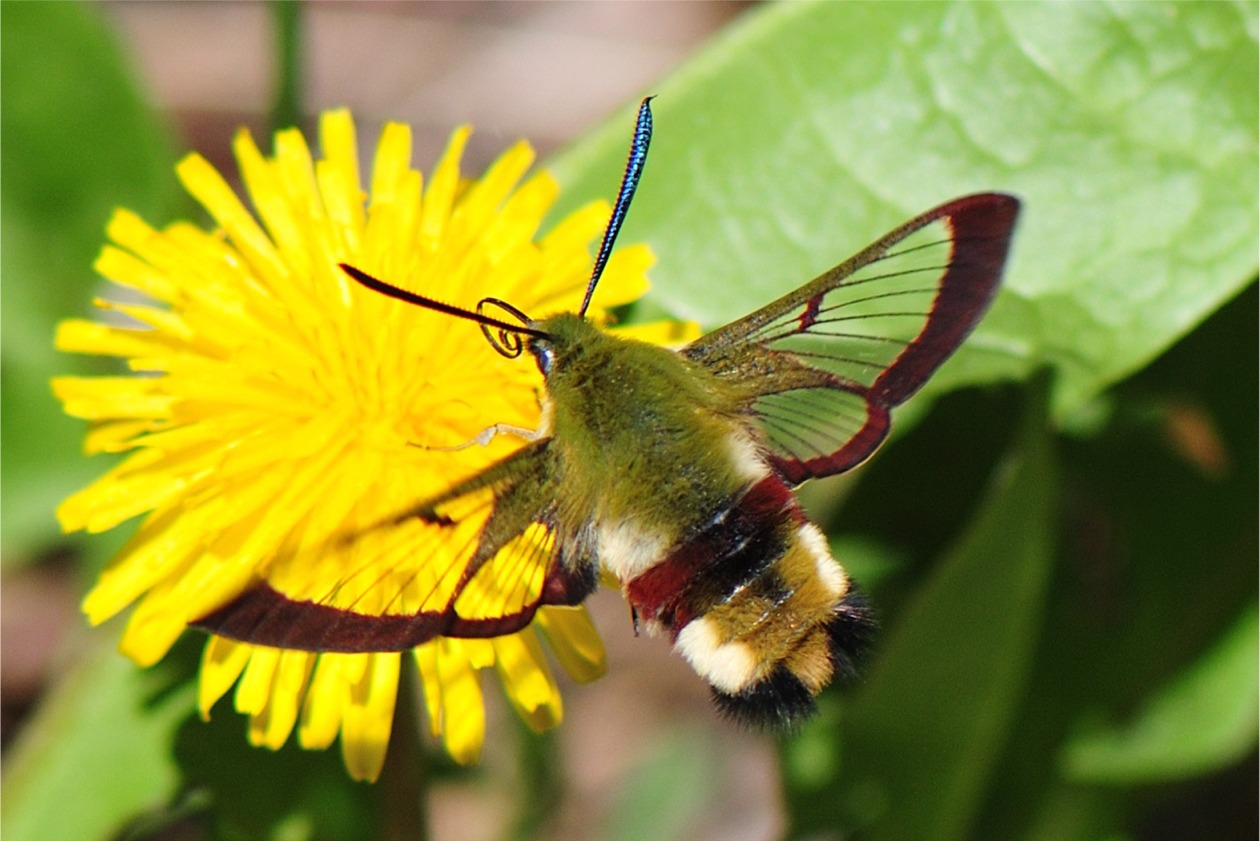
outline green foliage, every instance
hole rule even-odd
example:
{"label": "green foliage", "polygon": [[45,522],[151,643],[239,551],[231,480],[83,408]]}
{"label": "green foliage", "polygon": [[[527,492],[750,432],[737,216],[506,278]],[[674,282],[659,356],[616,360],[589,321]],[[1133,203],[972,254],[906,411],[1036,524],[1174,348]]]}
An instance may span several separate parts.
{"label": "green foliage", "polygon": [[64,676],[34,719],[25,725],[22,741],[5,760],[4,807],[0,832],[12,839],[71,838],[112,838],[141,813],[161,808],[178,793],[181,772],[168,751],[178,725],[186,718],[195,692],[191,684],[169,686],[173,670],[169,663],[150,671],[139,671],[100,639],[85,652],[76,667]]}
{"label": "green foliage", "polygon": [[3,555],[6,565],[29,559],[34,548],[47,544],[57,532],[53,510],[69,490],[86,484],[104,468],[81,457],[82,423],[64,416],[50,392],[49,377],[100,368],[54,352],[50,337],[59,318],[88,313],[96,279],[90,267],[101,246],[103,228],[113,207],[126,206],[154,218],[170,215],[176,188],[171,172],[174,159],[167,137],[136,89],[112,39],[89,6],[73,4],[6,3],[2,9],[0,68],[3,78],[3,117],[0,121],[0,147],[3,157],[0,271],[3,275]]}
{"label": "green foliage", "polygon": [[1130,784],[1194,776],[1246,757],[1257,737],[1257,688],[1260,684],[1257,613],[1253,608],[1241,615],[1221,641],[1167,685],[1153,694],[1132,722],[1122,727],[1095,726],[1073,738],[1066,746],[1063,758],[1065,775],[1077,781]]}
{"label": "green foliage", "polygon": [[713,769],[720,756],[718,748],[693,734],[679,733],[666,741],[650,746],[647,755],[629,774],[600,838],[604,841],[658,841],[693,837],[695,827],[707,824],[705,813],[715,807],[713,794],[718,782]]}
{"label": "green foliage", "polygon": [[[794,3],[762,9],[652,91],[658,129],[651,160],[623,237],[650,242],[661,262],[654,272],[653,300],[669,311],[715,328],[815,276],[912,215],[957,195],[984,190],[1010,191],[1025,201],[1005,293],[954,362],[928,387],[935,391],[1023,376],[1042,364],[1055,368],[1054,405],[1060,413],[1146,364],[1241,288],[1255,272],[1257,72],[1254,7],[1241,4],[1105,5]],[[607,191],[608,172],[623,153],[629,108],[559,163],[558,171],[572,187],[565,206]]]}
{"label": "green foliage", "polygon": [[[964,533],[933,569],[889,630],[866,680],[846,707],[841,727],[843,796],[829,790],[821,798],[817,782],[796,803],[801,834],[824,829],[835,821],[871,824],[871,838],[968,838],[1031,671],[1051,572],[1058,480],[1041,401],[1035,399],[1028,408],[1014,450]],[[872,799],[885,809],[872,808]]]}
{"label": "green foliage", "polygon": [[[970,190],[1010,190],[1026,202],[1005,289],[973,338],[930,385],[919,422],[860,473],[832,524],[842,563],[849,549],[884,620],[880,644],[861,686],[827,695],[820,719],[781,749],[791,832],[798,837],[1089,839],[1140,835],[1154,783],[1188,797],[1190,781],[1254,766],[1256,743],[1257,296],[1257,31],[1255,4],[791,4],[759,8],[658,86],[653,154],[623,238],[650,242],[659,257],[651,300],[638,313],[666,310],[714,327],[804,282],[912,214]],[[101,469],[77,456],[79,425],[58,419],[45,380],[79,363],[49,351],[55,318],[85,311],[93,281],[89,270],[109,208],[119,203],[162,222],[174,187],[165,137],[134,92],[100,23],[82,6],[3,3],[5,556],[34,557],[49,544],[52,505]],[[60,685],[6,759],[4,833],[11,838],[108,838],[144,810],[213,808],[217,836],[275,838],[354,837],[380,805],[372,789],[345,781],[334,754],[265,753],[244,747],[241,722],[221,706],[212,725],[176,726],[193,704],[186,685],[155,693],[152,676],[97,650]],[[643,809],[661,804],[647,828],[666,835],[702,818],[710,796],[685,739],[646,763],[626,788],[606,837],[646,837],[633,826]],[[624,155],[630,108],[557,161],[567,206],[610,193]],[[301,780],[275,799],[252,796],[280,779]],[[1196,814],[1208,831],[1223,817],[1206,808]]]}

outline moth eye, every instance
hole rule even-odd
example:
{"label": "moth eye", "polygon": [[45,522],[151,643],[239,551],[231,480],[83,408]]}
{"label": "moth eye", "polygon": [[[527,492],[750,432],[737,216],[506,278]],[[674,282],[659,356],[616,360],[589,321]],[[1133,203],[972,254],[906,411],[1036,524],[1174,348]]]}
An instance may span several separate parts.
{"label": "moth eye", "polygon": [[535,357],[538,366],[544,377],[549,376],[552,366],[554,358],[554,352],[552,348],[535,342],[531,344],[530,350]]}
{"label": "moth eye", "polygon": [[[481,330],[493,348],[502,355],[508,358],[514,358],[519,357],[523,349],[523,343],[521,334],[500,327],[496,328],[482,323]],[[477,313],[481,315],[488,315],[485,311],[487,307],[496,307],[515,318],[525,325],[529,325],[530,319],[518,309],[507,303],[497,298],[488,297],[481,300],[477,306]],[[497,314],[491,313],[492,318]]]}

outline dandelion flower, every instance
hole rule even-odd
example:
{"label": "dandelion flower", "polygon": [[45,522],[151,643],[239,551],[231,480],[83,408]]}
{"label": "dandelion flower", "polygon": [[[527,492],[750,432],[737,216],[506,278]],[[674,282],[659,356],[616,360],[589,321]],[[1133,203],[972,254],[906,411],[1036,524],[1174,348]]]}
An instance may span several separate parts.
{"label": "dandelion flower", "polygon": [[[536,236],[558,187],[545,172],[522,181],[534,158],[528,144],[516,143],[476,181],[462,181],[458,165],[470,130],[458,129],[427,182],[410,166],[411,136],[407,126],[391,123],[382,130],[366,195],[360,181],[354,124],[345,110],[322,115],[318,160],[295,129],[277,133],[273,157],[265,157],[246,131],[233,144],[252,212],[203,158],[190,154],[177,167],[178,178],[214,221],[214,231],[179,221],[159,231],[124,209],[115,212],[96,268],[103,276],[158,303],[95,302],[132,322],[131,327],[74,319],[60,325],[55,343],[62,350],[124,358],[133,375],[58,379],[52,384],[67,413],[91,421],[86,451],[127,453],[123,461],[58,508],[63,529],[99,532],[143,516],[136,534],[88,594],[82,608],[95,625],[133,605],[119,648],[142,666],[159,661],[190,622],[217,609],[260,581],[300,598],[344,587],[352,568],[357,609],[395,610],[426,563],[448,551],[435,530],[420,522],[404,534],[340,552],[314,551],[431,496],[511,452],[522,441],[498,435],[488,445],[457,448],[494,423],[536,429],[542,383],[535,366],[495,354],[476,327],[363,290],[337,268],[341,261],[428,295],[463,305],[494,295],[537,317],[578,308],[608,207],[592,203]],[[235,709],[249,716],[252,743],[278,749],[295,730],[303,748],[327,748],[338,736],[349,773],[357,779],[376,779],[384,760],[405,653],[322,653],[261,647],[210,636],[203,654],[199,699],[202,716],[235,685]],[[603,647],[583,609],[548,607],[522,632],[491,639],[436,639],[410,651],[433,733],[458,762],[476,762],[485,736],[479,670],[495,669],[513,706],[535,730],[554,726],[562,716],[561,698],[542,645],[575,680],[591,680],[603,671]],[[590,313],[596,320],[645,292],[652,256],[644,245],[618,249],[607,266]],[[664,327],[648,333],[663,341],[686,338]]]}

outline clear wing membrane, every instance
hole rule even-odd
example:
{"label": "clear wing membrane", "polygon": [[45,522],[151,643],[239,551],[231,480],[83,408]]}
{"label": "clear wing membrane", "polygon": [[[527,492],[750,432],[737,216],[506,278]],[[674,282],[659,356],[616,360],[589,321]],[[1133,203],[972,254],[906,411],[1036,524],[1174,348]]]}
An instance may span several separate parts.
{"label": "clear wing membrane", "polygon": [[806,285],[745,318],[702,337],[682,351],[685,355],[735,384],[764,429],[776,467],[792,483],[844,471],[864,461],[887,435],[890,409],[907,400],[956,349],[986,311],[999,283],[1019,205],[1013,196],[991,193],[964,197],[938,207],[906,223],[860,253]]}
{"label": "clear wing membrane", "polygon": [[[353,652],[406,650],[436,637],[489,637],[511,633],[526,627],[543,604],[577,604],[593,589],[595,577],[566,571],[557,561],[556,542],[550,519],[546,441],[531,445],[437,497],[362,530],[340,536],[315,552],[299,554],[303,563],[325,563],[338,570],[333,585],[320,592],[288,589],[282,575],[259,583],[228,604],[193,624],[199,628],[242,642],[299,650]],[[308,581],[322,577],[306,575],[293,578]]]}

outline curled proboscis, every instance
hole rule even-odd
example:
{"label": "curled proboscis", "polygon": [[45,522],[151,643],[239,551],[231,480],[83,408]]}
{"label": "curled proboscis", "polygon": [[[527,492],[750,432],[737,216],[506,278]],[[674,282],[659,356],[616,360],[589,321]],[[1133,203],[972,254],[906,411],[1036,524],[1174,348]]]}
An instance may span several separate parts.
{"label": "curled proboscis", "polygon": [[[482,324],[481,329],[487,340],[498,353],[508,358],[519,357],[523,349],[522,334],[499,327]],[[495,307],[519,320],[522,324],[528,326],[531,320],[517,308],[497,298],[488,297],[482,299],[477,306],[477,314],[498,318],[498,313],[486,313],[486,307]]]}

